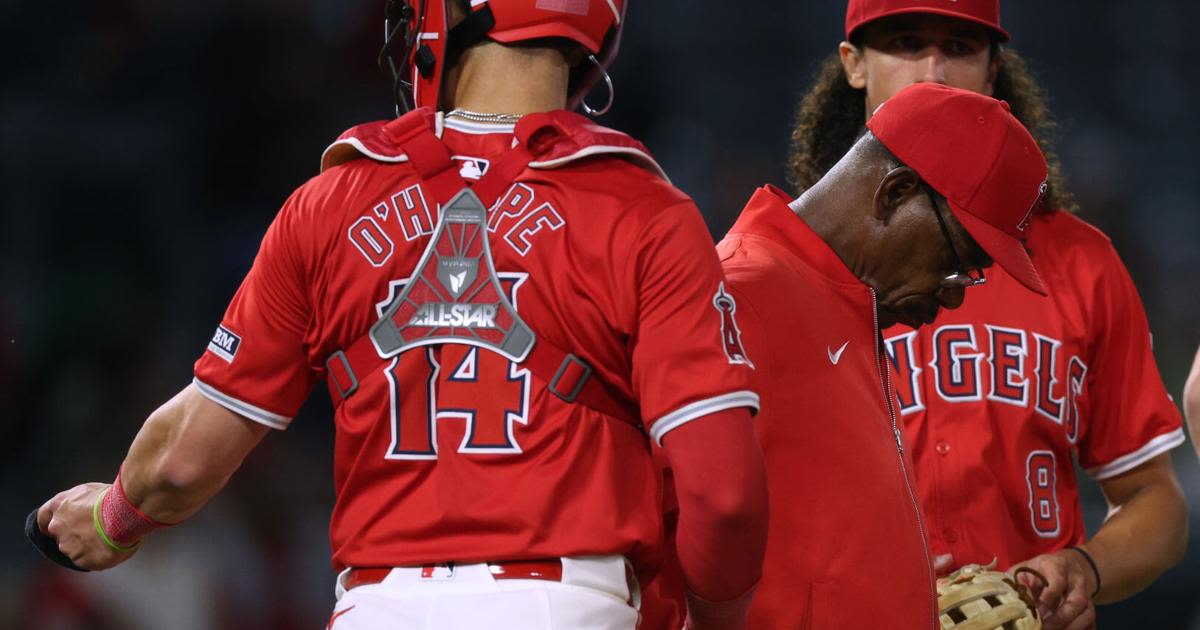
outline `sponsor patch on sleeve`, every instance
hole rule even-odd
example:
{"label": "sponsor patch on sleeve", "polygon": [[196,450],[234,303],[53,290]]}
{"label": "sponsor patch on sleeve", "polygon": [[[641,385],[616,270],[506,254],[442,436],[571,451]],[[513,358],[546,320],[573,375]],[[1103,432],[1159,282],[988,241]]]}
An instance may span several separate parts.
{"label": "sponsor patch on sleeve", "polygon": [[241,342],[241,337],[234,333],[222,325],[219,325],[208,345],[207,350],[215,354],[227,362],[232,362],[235,357]]}

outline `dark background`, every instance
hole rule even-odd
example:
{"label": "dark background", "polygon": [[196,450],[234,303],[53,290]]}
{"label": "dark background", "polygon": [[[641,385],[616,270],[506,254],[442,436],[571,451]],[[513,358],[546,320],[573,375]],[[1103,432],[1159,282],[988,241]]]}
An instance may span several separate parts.
{"label": "dark background", "polygon": [[[320,152],[343,128],[390,115],[389,87],[373,65],[381,34],[381,3],[338,0],[260,0],[51,2],[0,0],[0,50],[6,63],[0,99],[0,352],[0,524],[0,628],[321,628],[334,601],[326,528],[332,497],[329,404],[321,388],[291,429],[266,440],[223,494],[188,524],[157,535],[133,562],[105,574],[77,576],[42,562],[19,534],[25,513],[60,490],[87,479],[109,481],[145,415],[189,382],[192,366],[251,261],[262,233],[288,192],[316,173]],[[1197,95],[1193,37],[1200,9],[1194,2],[1103,0],[1040,2],[1007,1],[1002,20],[1042,81],[1061,125],[1061,156],[1084,217],[1111,235],[1139,287],[1155,334],[1156,355],[1169,391],[1178,396],[1200,336],[1200,209],[1194,193]],[[718,2],[714,0],[642,0],[632,3],[621,55],[613,69],[618,101],[604,122],[643,139],[681,188],[695,197],[715,234],[722,234],[757,184],[783,183],[790,117],[817,64],[841,39],[844,2]],[[1200,628],[1200,546],[1195,539],[1184,562],[1139,597],[1100,610],[1101,628]],[[1175,451],[1176,468],[1193,504],[1192,532],[1200,532],[1200,474],[1190,444]],[[1088,524],[1093,530],[1104,514],[1103,499],[1088,482]]]}

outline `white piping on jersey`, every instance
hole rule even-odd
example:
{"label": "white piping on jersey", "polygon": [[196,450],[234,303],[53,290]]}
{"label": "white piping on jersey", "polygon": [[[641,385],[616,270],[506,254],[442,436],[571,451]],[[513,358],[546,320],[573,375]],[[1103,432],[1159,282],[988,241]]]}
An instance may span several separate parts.
{"label": "white piping on jersey", "polygon": [[[529,168],[552,169],[572,161],[597,154],[619,154],[632,156],[640,163],[669,184],[669,177],[652,156],[635,148],[606,145],[591,145],[571,154],[551,160],[534,161],[529,164]],[[444,114],[439,111],[437,121],[444,121],[445,127],[465,134],[482,135],[492,133],[514,133],[515,124],[491,123],[464,120],[452,117],[444,119]],[[514,147],[517,142],[514,137]]]}
{"label": "white piping on jersey", "polygon": [[[649,154],[633,148],[608,145],[592,145],[584,148],[574,153],[551,160],[535,161],[529,164],[529,168],[544,169],[553,169],[575,160],[594,155],[608,155],[617,154],[631,156],[640,164],[669,184],[672,182],[663,169]],[[440,138],[443,126],[463,133],[480,135],[488,133],[512,133],[514,126],[459,121],[451,119],[443,121],[440,113],[437,119],[439,125],[435,132]],[[357,138],[351,137],[335,141],[322,153],[322,164],[326,155],[335,145],[348,144],[367,157],[384,163],[402,163],[408,161],[408,156],[402,153],[390,156],[371,151]],[[474,128],[467,128],[468,124]]]}
{"label": "white piping on jersey", "polygon": [[[515,128],[515,124],[509,123],[490,123],[464,120],[452,117],[445,119],[444,127],[463,133],[477,135],[481,135],[493,133],[499,133],[512,134]],[[443,117],[439,112],[439,120]]]}
{"label": "white piping on jersey", "polygon": [[670,180],[664,171],[650,155],[634,148],[604,145],[592,145],[571,154],[551,160],[530,162],[529,167],[543,169],[550,169],[581,158],[599,154],[620,154],[633,156],[639,162],[669,184]]}
{"label": "white piping on jersey", "polygon": [[321,162],[324,163],[325,156],[336,146],[343,144],[348,144],[353,147],[361,154],[377,161],[389,163],[402,163],[408,161],[407,155],[403,153],[396,155],[389,156],[374,152],[366,148],[358,138],[352,137],[336,141],[323,151]]}
{"label": "white piping on jersey", "polygon": [[760,405],[760,398],[757,393],[747,390],[740,390],[691,403],[664,415],[650,425],[650,436],[658,445],[662,447],[662,439],[668,432],[693,420],[728,409],[743,407],[751,407],[756,413]]}
{"label": "white piping on jersey", "polygon": [[1133,469],[1153,458],[1182,444],[1185,440],[1182,428],[1154,437],[1137,450],[1117,458],[1103,465],[1085,470],[1097,481],[1102,481]]}
{"label": "white piping on jersey", "polygon": [[215,403],[243,417],[273,429],[284,430],[288,427],[291,418],[270,412],[223,393],[194,377],[193,382],[198,392]]}
{"label": "white piping on jersey", "polygon": [[607,3],[612,11],[614,15],[614,20],[616,25],[620,25],[621,16],[613,0],[607,0]]}

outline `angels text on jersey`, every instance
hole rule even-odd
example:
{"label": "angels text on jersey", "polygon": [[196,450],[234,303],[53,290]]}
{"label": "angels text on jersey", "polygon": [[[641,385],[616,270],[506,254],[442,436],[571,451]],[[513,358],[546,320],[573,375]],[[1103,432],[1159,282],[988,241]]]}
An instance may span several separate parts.
{"label": "angels text on jersey", "polygon": [[[977,404],[1000,403],[1026,409],[1029,417],[1059,424],[1068,441],[1074,445],[1079,436],[1080,414],[1078,400],[1082,394],[1088,366],[1077,356],[1067,357],[1062,350],[1064,342],[1036,332],[992,325],[950,324],[934,328],[928,355],[933,358],[926,366],[916,363],[918,332],[912,331],[886,339],[886,346],[899,374],[895,389],[902,416],[926,410],[922,390],[918,385],[922,370],[932,369],[935,386],[930,393],[949,403]],[[1036,536],[1055,539],[1061,534],[1057,471],[1059,463],[1054,451],[1034,450],[1026,458],[1024,474],[1027,488],[1029,523]]]}
{"label": "angels text on jersey", "polygon": [[1078,439],[1079,415],[1078,399],[1082,393],[1088,368],[1080,357],[1062,353],[1063,342],[1037,332],[991,325],[954,324],[937,327],[931,337],[931,362],[927,365],[917,365],[916,330],[887,339],[886,346],[899,374],[895,387],[902,416],[926,409],[918,383],[922,370],[933,369],[936,386],[931,394],[949,403],[967,403],[987,400],[1031,409],[1039,416],[1062,427],[1069,441],[1073,443]]}

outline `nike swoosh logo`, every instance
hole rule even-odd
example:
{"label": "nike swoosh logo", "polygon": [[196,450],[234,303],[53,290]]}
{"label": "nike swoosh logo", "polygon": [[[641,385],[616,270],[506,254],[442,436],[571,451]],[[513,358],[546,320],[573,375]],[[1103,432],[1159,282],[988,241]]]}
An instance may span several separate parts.
{"label": "nike swoosh logo", "polygon": [[831,350],[827,347],[827,352],[830,362],[834,365],[838,364],[842,355],[844,351],[848,345],[849,341],[847,341],[835,352]]}

